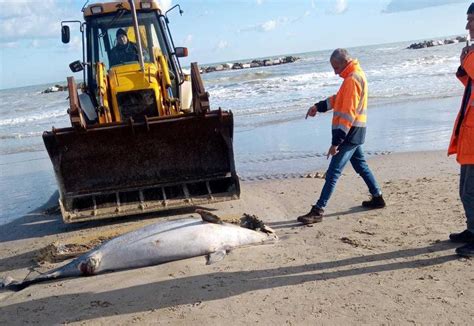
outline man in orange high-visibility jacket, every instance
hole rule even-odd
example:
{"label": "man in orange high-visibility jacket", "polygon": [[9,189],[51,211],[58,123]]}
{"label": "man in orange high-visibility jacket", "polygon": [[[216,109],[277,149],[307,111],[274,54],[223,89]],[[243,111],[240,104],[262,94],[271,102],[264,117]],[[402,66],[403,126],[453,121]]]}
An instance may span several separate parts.
{"label": "man in orange high-visibility jacket", "polygon": [[[474,70],[474,46],[467,46],[463,48],[460,59],[461,64],[456,74],[465,87],[464,95],[462,100],[461,107],[456,119],[448,151],[448,155],[457,154],[457,161],[461,165],[460,172],[460,197],[464,207],[467,221],[467,229],[460,233],[452,233],[449,237],[452,242],[459,243],[465,243],[465,245],[456,249],[456,253],[462,256],[474,257],[474,92],[473,88]],[[467,12],[467,22],[466,29],[469,30],[469,37],[474,40],[474,3],[471,4]]]}
{"label": "man in orange high-visibility jacket", "polygon": [[342,84],[337,94],[315,104],[308,111],[306,117],[310,116],[314,117],[317,112],[325,112],[333,109],[332,130],[332,143],[328,151],[328,157],[332,156],[326,175],[325,183],[321,192],[319,199],[307,214],[297,218],[300,223],[307,224],[321,222],[325,208],[335,188],[337,182],[346,164],[350,161],[354,169],[363,179],[367,185],[372,196],[371,200],[362,202],[362,206],[369,208],[384,208],[385,204],[381,190],[367,164],[362,148],[365,139],[367,115],[367,108],[368,90],[366,78],[357,60],[351,58],[346,49],[336,49],[329,59],[335,73],[344,79]]}

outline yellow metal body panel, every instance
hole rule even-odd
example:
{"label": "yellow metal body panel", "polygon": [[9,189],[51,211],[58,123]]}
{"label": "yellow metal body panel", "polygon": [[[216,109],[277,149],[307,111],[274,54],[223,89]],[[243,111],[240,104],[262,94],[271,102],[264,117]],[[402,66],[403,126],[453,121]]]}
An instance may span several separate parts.
{"label": "yellow metal body panel", "polygon": [[165,115],[163,101],[160,84],[157,78],[157,69],[155,64],[145,63],[145,71],[140,71],[140,65],[137,63],[112,67],[109,71],[108,77],[109,77],[110,92],[112,100],[112,104],[114,114],[116,121],[121,122],[121,117],[117,100],[117,94],[119,93],[132,91],[153,89],[157,105],[158,115],[161,116]]}
{"label": "yellow metal body panel", "polygon": [[169,73],[168,65],[164,56],[160,53],[157,58],[157,60],[160,65],[162,69],[163,75],[163,85],[167,88],[171,86],[171,81]]}
{"label": "yellow metal body panel", "polygon": [[106,73],[106,69],[104,63],[98,62],[96,65],[96,71],[97,89],[100,107],[99,115],[99,123],[105,123],[112,122],[112,120],[109,102],[108,95],[108,81]]}
{"label": "yellow metal body panel", "polygon": [[[84,10],[84,17],[87,17],[96,15],[100,15],[109,13],[113,13],[120,9],[125,9],[130,10],[130,6],[127,0],[123,0],[125,1],[120,1],[101,3],[100,2],[88,5]],[[161,9],[156,1],[150,0],[134,0],[137,11],[140,11],[142,7],[141,6],[142,3],[150,3],[151,6],[151,10],[158,10],[161,14]],[[94,14],[91,8],[95,7],[100,6],[102,9],[100,13]]]}
{"label": "yellow metal body panel", "polygon": [[[146,31],[145,26],[141,25],[139,27],[139,32],[141,39],[142,46],[143,48],[147,48],[148,47],[148,43],[146,35]],[[130,27],[125,29],[126,31],[128,40],[133,43],[137,43],[135,35],[135,32],[133,27]]]}

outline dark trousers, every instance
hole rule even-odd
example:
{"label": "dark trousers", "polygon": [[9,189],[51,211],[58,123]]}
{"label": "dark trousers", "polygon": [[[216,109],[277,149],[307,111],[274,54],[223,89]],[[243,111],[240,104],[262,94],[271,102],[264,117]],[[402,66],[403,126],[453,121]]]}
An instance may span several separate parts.
{"label": "dark trousers", "polygon": [[377,196],[381,195],[381,190],[366,161],[361,145],[344,144],[338,148],[339,152],[334,156],[332,158],[328,169],[326,173],[325,183],[322,190],[320,197],[316,204],[317,207],[324,208],[327,204],[335,188],[337,182],[346,164],[350,161],[354,169],[364,180],[372,196]]}
{"label": "dark trousers", "polygon": [[460,174],[460,189],[459,187],[461,201],[464,207],[466,217],[467,221],[467,229],[473,233],[474,233],[474,164],[468,164],[466,165],[461,165]]}

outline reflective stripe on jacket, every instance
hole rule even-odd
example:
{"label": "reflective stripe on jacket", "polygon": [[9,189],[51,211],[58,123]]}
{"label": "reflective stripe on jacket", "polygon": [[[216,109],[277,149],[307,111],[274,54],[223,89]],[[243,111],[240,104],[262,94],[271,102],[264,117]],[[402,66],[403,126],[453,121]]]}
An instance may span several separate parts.
{"label": "reflective stripe on jacket", "polygon": [[332,130],[332,145],[338,146],[343,143],[359,144],[363,144],[365,139],[367,116],[367,109],[368,89],[366,77],[357,60],[352,60],[340,74],[339,74],[344,80],[337,94],[332,96],[327,99],[328,109],[333,109]]}
{"label": "reflective stripe on jacket", "polygon": [[457,154],[456,160],[462,165],[467,164],[474,164],[474,86],[473,82],[474,76],[474,51],[471,51],[465,58],[461,66],[456,75],[465,86],[465,90],[460,109],[455,122],[448,151],[448,155]]}

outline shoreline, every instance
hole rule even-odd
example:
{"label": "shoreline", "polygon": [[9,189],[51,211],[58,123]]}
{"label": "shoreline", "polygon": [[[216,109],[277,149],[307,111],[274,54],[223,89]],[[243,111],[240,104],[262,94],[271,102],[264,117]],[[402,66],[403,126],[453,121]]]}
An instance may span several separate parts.
{"label": "shoreline", "polygon": [[[323,222],[307,228],[295,222],[297,216],[306,212],[318,195],[324,181],[318,178],[305,178],[243,182],[241,200],[208,205],[218,216],[227,217],[247,213],[257,215],[278,233],[280,240],[277,244],[237,249],[222,261],[213,265],[205,265],[204,258],[199,257],[143,268],[116,272],[89,277],[65,279],[33,285],[20,292],[0,292],[0,323],[12,325],[34,322],[42,324],[110,324],[154,323],[183,325],[201,323],[216,325],[228,323],[241,325],[271,320],[277,324],[375,323],[379,324],[436,323],[472,324],[472,301],[474,297],[474,282],[469,282],[474,260],[459,258],[454,253],[455,246],[447,241],[448,234],[465,228],[462,206],[458,197],[459,166],[453,157],[447,158],[444,150],[383,155],[369,158],[369,164],[382,188],[388,204],[387,208],[379,210],[363,210],[359,203],[367,198],[366,187],[350,166],[346,168],[326,211]],[[164,213],[151,215],[144,219],[130,218],[109,222],[92,222],[79,225],[64,225],[57,214],[32,213],[0,228],[0,278],[8,275],[18,278],[26,276],[39,250],[52,242],[97,235],[122,228],[136,228],[164,219],[197,216],[190,211],[180,211],[169,217]],[[35,267],[41,272],[59,264],[43,264]]]}
{"label": "shoreline", "polygon": [[[331,133],[330,129],[332,114],[328,113],[319,115],[312,119],[304,120],[305,110],[299,108],[298,112],[291,112],[292,117],[299,116],[299,118],[288,118],[280,123],[246,126],[246,122],[259,123],[254,119],[250,120],[245,117],[235,117],[236,125],[234,135],[234,154],[237,173],[242,180],[284,179],[317,172],[324,172],[329,164],[325,154],[330,143]],[[371,154],[379,154],[439,150],[447,148],[452,129],[453,122],[458,111],[459,99],[455,97],[400,103],[390,103],[369,108],[367,139],[363,149],[370,158]],[[3,209],[0,215],[0,225],[5,225],[8,221],[27,214],[48,200],[57,188],[53,170],[46,151],[43,149],[35,152],[24,152],[1,156],[2,172],[0,187],[3,191],[2,203]],[[37,148],[43,146],[41,139],[33,142]],[[28,144],[34,140],[27,138]],[[420,108],[424,110],[420,117]]]}
{"label": "shoreline", "polygon": [[[44,185],[50,192],[44,194],[45,201],[40,202],[35,206],[28,205],[29,210],[25,214],[14,217],[0,218],[0,226],[5,226],[13,223],[17,220],[31,215],[35,215],[49,209],[53,209],[58,206],[59,195],[55,178],[46,152],[42,149],[41,151],[17,153],[9,154],[9,156],[32,156],[36,157],[10,162],[8,164],[28,164],[34,161],[43,161],[37,164],[33,175],[41,174],[40,178],[45,182],[45,178],[50,179],[48,183]],[[320,161],[310,168],[306,167],[301,168],[299,171],[288,173],[263,173],[253,176],[248,176],[242,175],[237,171],[240,181],[245,183],[265,181],[294,179],[315,178],[323,179],[330,160],[326,159],[326,153],[319,153],[292,155],[291,159],[300,158],[318,160]],[[370,151],[363,149],[367,159],[371,160],[375,159],[379,156],[402,155],[407,154],[415,154],[420,152],[415,150],[399,151],[395,152],[389,151]],[[448,151],[436,149],[437,150],[425,151],[422,152],[433,153],[437,152],[444,153]],[[20,175],[24,175],[25,166],[20,171]]]}

